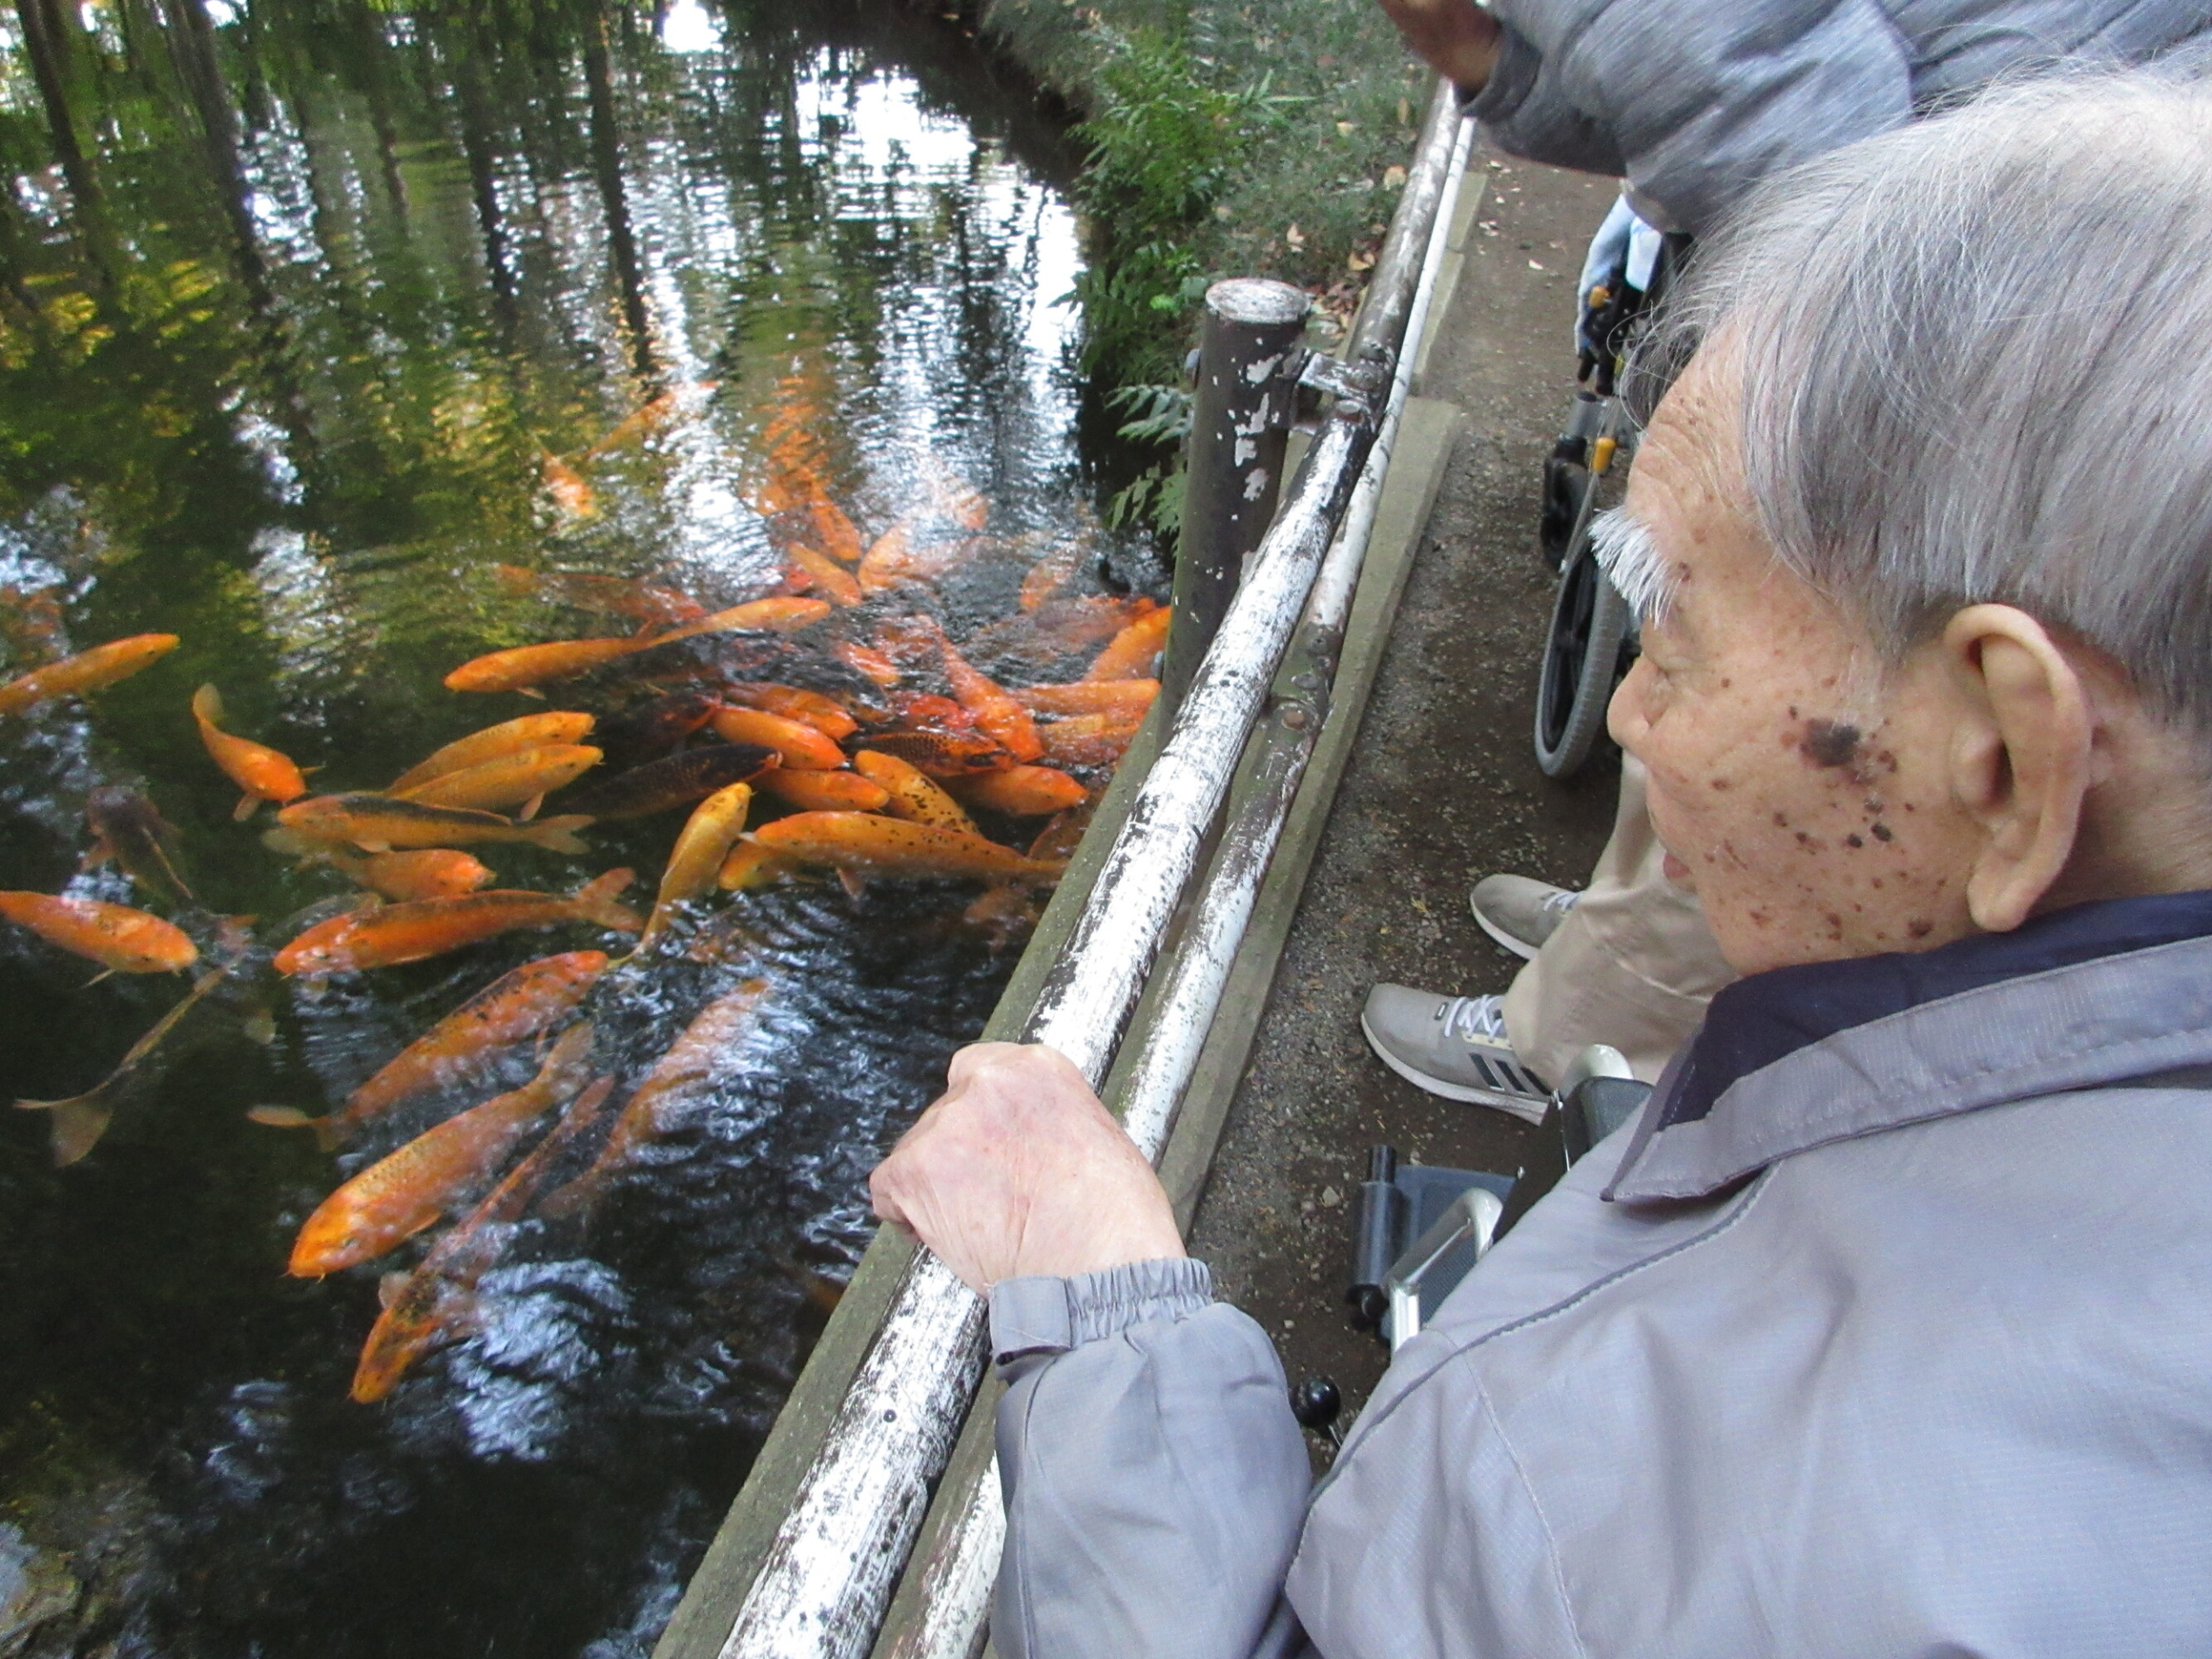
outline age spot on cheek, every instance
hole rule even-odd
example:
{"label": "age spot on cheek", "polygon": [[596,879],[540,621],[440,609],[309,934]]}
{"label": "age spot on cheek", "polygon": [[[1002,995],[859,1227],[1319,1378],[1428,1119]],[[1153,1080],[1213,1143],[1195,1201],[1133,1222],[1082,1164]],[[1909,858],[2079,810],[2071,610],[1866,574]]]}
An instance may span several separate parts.
{"label": "age spot on cheek", "polygon": [[1815,718],[1806,721],[1797,747],[1808,763],[1822,768],[1853,768],[1859,761],[1861,732],[1855,725]]}

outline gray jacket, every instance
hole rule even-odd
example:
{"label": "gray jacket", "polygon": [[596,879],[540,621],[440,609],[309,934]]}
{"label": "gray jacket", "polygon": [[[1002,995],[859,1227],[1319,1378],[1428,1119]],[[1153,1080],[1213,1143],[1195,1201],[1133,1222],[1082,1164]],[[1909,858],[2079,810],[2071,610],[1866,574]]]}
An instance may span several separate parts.
{"label": "gray jacket", "polygon": [[1897,124],[2005,75],[2063,60],[2141,61],[2212,30],[2212,6],[2201,0],[1491,0],[1505,31],[1499,62],[1471,109],[1502,149],[1540,161],[1625,178],[1637,211],[1660,229],[1701,233],[1749,186],[1780,168]]}
{"label": "gray jacket", "polygon": [[1396,1359],[1316,1491],[1265,1333],[1210,1295],[1201,1266],[1160,1262],[1080,1279],[1012,1281],[993,1295],[993,1339],[1009,1376],[998,1433],[1010,1525],[993,1635],[1007,1659],[1236,1659],[1313,1649],[1324,1656],[2205,1656],[2212,1640],[2212,894],[2079,906],[2011,934],[1927,953],[1762,975],[1730,988],[1635,1124],[1587,1156],[1481,1263]]}

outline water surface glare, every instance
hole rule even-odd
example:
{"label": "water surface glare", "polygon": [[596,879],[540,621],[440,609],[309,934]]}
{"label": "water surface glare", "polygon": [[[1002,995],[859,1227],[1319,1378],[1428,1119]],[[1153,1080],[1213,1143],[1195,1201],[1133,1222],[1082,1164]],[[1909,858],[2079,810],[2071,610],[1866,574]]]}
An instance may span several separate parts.
{"label": "water surface glare", "polygon": [[[647,691],[619,668],[527,698],[445,690],[456,664],[509,645],[633,632],[659,592],[718,608],[789,591],[792,479],[810,480],[871,540],[903,521],[958,556],[830,625],[858,642],[926,613],[1002,681],[1073,678],[1103,639],[1080,607],[1159,585],[1139,550],[1095,528],[1067,360],[1078,250],[1058,136],[952,35],[768,0],[438,10],[319,0],[24,0],[0,85],[0,677],[133,632],[176,632],[175,652],[109,689],[0,720],[0,886],[150,907],[237,969],[180,1023],[82,1162],[54,1167],[44,1113],[0,1111],[0,1619],[38,1612],[30,1655],[632,1656],[650,1650],[868,1236],[864,1176],[989,1013],[1034,906],[968,913],[979,883],[789,880],[714,899],[682,917],[666,950],[607,973],[588,1005],[617,1104],[707,1004],[757,977],[769,988],[721,1067],[588,1208],[506,1224],[435,1351],[376,1406],[347,1397],[385,1274],[419,1262],[435,1234],[317,1281],[283,1273],[299,1226],[337,1184],[457,1109],[530,1077],[536,1054],[374,1122],[339,1153],[245,1117],[257,1106],[326,1114],[416,1034],[509,969],[554,951],[628,949],[620,935],[578,923],[317,983],[274,974],[269,953],[354,889],[340,872],[265,849],[270,807],[243,823],[188,713],[195,686],[219,686],[227,726],[315,767],[315,790],[378,789],[443,742],[548,708],[613,714]],[[96,1085],[191,985],[181,975],[92,977],[93,964],[0,924],[0,1099],[69,1097]],[[593,826],[588,855],[479,845],[499,886],[563,892],[622,865],[644,909],[683,821],[683,810]],[[175,861],[197,902],[163,900],[111,864],[84,868],[86,799],[99,788],[141,791],[175,829]],[[763,672],[866,700],[877,690],[836,654],[753,643]],[[1024,620],[1022,581],[1057,558],[1061,606]],[[981,817],[988,834],[1024,846],[1044,820]]]}

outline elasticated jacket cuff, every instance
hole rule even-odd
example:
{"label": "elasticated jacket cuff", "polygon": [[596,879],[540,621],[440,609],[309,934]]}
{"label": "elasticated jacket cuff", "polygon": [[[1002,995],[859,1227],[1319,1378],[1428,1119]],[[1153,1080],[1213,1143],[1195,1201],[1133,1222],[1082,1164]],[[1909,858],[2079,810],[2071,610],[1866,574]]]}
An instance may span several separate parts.
{"label": "elasticated jacket cuff", "polygon": [[1187,1258],[1150,1260],[1070,1277],[1029,1276],[1001,1281],[988,1297],[992,1350],[995,1362],[1003,1367],[1024,1359],[1069,1351],[1148,1321],[1184,1318],[1211,1305],[1214,1300],[1210,1272],[1203,1262]]}
{"label": "elasticated jacket cuff", "polygon": [[1463,111],[1485,125],[1509,122],[1522,106],[1535,86],[1543,64],[1541,51],[1510,23],[1503,23],[1497,54],[1490,76],[1481,90],[1470,95],[1462,88]]}

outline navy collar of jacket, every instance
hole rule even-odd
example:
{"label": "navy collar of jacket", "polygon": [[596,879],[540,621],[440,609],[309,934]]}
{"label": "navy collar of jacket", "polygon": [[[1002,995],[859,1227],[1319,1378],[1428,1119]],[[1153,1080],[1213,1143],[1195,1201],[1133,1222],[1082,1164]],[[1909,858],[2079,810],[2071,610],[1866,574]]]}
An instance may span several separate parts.
{"label": "navy collar of jacket", "polygon": [[2081,904],[2035,919],[2010,933],[1973,936],[1924,953],[1899,953],[1775,969],[1731,984],[1714,997],[1704,1025],[1662,1077],[1606,1197],[1624,1200],[1705,1198],[1780,1158],[1840,1139],[2027,1096],[2212,1063],[2212,891]]}

